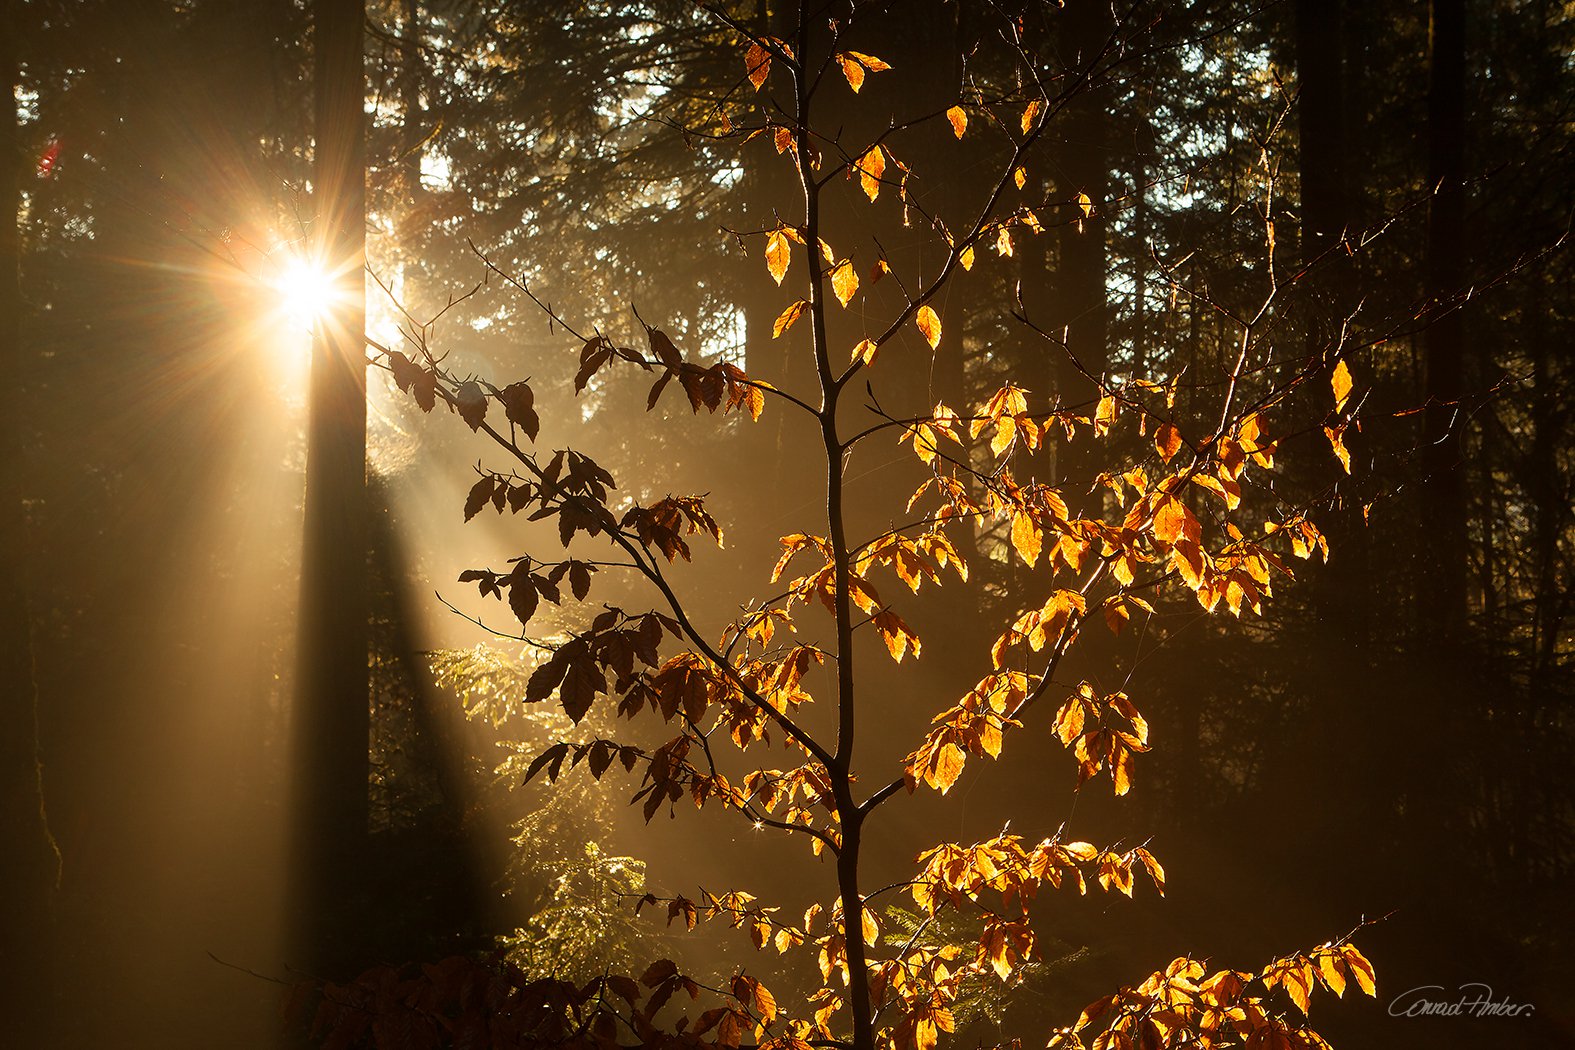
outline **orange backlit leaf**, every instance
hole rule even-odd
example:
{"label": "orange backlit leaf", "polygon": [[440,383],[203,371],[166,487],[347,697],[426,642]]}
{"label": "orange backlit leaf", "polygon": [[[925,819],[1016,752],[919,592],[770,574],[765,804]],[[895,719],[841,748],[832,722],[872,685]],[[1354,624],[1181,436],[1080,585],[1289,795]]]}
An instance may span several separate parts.
{"label": "orange backlit leaf", "polygon": [[967,113],[959,106],[953,106],[947,110],[946,115],[958,140],[964,136],[968,123]]}
{"label": "orange backlit leaf", "polygon": [[769,235],[766,248],[766,259],[769,273],[779,286],[782,282],[791,260],[791,247],[788,236],[780,227]]}
{"label": "orange backlit leaf", "polygon": [[1021,127],[1024,134],[1030,133],[1037,118],[1042,108],[1042,102],[1038,100],[1033,100],[1026,106],[1021,119]]}
{"label": "orange backlit leaf", "polygon": [[857,344],[853,351],[853,359],[861,361],[867,367],[873,364],[879,351],[879,346],[874,340],[864,339]]}
{"label": "orange backlit leaf", "polygon": [[773,338],[779,337],[791,328],[796,321],[807,311],[809,304],[804,300],[797,300],[791,304],[778,316],[773,325]]}
{"label": "orange backlit leaf", "polygon": [[1156,428],[1154,436],[1154,442],[1156,449],[1163,461],[1167,463],[1175,456],[1182,446],[1182,438],[1179,429],[1171,423],[1165,423]]}
{"label": "orange backlit leaf", "polygon": [[772,60],[770,53],[767,49],[758,43],[752,43],[746,52],[745,61],[748,78],[753,87],[757,91],[763,86],[769,74]]}
{"label": "orange backlit leaf", "polygon": [[839,53],[835,56],[839,62],[845,77],[851,89],[857,94],[861,88],[867,72],[878,72],[891,69],[890,65],[879,58],[854,51]]}
{"label": "orange backlit leaf", "polygon": [[971,245],[962,249],[959,255],[959,263],[965,271],[971,270],[974,262],[975,254],[974,249]]}
{"label": "orange backlit leaf", "polygon": [[1030,515],[1019,511],[1014,516],[1011,535],[1013,545],[1026,564],[1032,567],[1041,553],[1042,545],[1042,531]]}
{"label": "orange backlit leaf", "polygon": [[845,53],[861,64],[870,72],[888,71],[892,68],[888,63],[877,57],[867,54],[851,50]]}
{"label": "orange backlit leaf", "polygon": [[1342,956],[1333,951],[1320,951],[1317,956],[1319,975],[1325,985],[1339,997],[1343,998],[1343,994],[1347,985],[1345,961]]}
{"label": "orange backlit leaf", "polygon": [[881,185],[881,179],[885,171],[885,153],[879,145],[871,147],[855,164],[859,173],[861,185],[869,200],[873,202],[878,198]]}
{"label": "orange backlit leaf", "polygon": [[909,652],[916,660],[921,654],[921,641],[898,615],[888,610],[881,610],[872,617],[873,624],[880,635],[894,661],[900,663]]}
{"label": "orange backlit leaf", "polygon": [[879,943],[879,925],[870,907],[866,905],[861,910],[861,933],[865,944],[871,947]]}
{"label": "orange backlit leaf", "polygon": [[1343,441],[1343,435],[1345,431],[1345,427],[1332,428],[1325,426],[1324,431],[1331,445],[1333,452],[1347,474],[1351,474],[1350,454]]}
{"label": "orange backlit leaf", "polygon": [[1174,496],[1164,494],[1155,510],[1153,528],[1155,537],[1163,543],[1175,543],[1183,534],[1189,513],[1183,503]]}
{"label": "orange backlit leaf", "polygon": [[1150,851],[1142,846],[1134,851],[1136,858],[1141,861],[1158,891],[1163,897],[1165,889],[1165,872],[1163,867]]}
{"label": "orange backlit leaf", "polygon": [[1331,378],[1331,384],[1335,399],[1335,412],[1342,412],[1353,389],[1353,382],[1346,361],[1342,360],[1338,362]]}
{"label": "orange backlit leaf", "polygon": [[865,68],[855,60],[845,55],[840,55],[839,61],[846,80],[852,90],[857,94],[860,90],[865,78]]}
{"label": "orange backlit leaf", "polygon": [[1374,969],[1371,963],[1355,945],[1348,943],[1340,949],[1349,972],[1363,992],[1371,996],[1376,996],[1376,989]]}
{"label": "orange backlit leaf", "polygon": [[941,337],[941,322],[935,311],[929,305],[921,306],[916,315],[916,324],[933,350],[937,348]]}
{"label": "orange backlit leaf", "polygon": [[834,294],[841,304],[846,307],[858,290],[859,280],[851,260],[843,260],[833,270],[831,274],[831,281]]}

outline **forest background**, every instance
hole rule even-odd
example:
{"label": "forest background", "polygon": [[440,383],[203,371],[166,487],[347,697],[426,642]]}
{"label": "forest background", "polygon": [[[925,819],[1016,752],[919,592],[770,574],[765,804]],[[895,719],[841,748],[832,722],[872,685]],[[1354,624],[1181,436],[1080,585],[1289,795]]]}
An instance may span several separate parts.
{"label": "forest background", "polygon": [[[1242,228],[1258,229],[1270,173],[1281,257],[1328,260],[1277,338],[1339,344],[1349,318],[1358,391],[1343,468],[1329,446],[1289,461],[1286,488],[1316,497],[1333,553],[1252,618],[1206,617],[1190,598],[1157,604],[1153,638],[1121,686],[1142,697],[1158,746],[1129,799],[1084,798],[1078,815],[1156,844],[1172,874],[1167,900],[1081,901],[1055,930],[1061,949],[1000,1024],[1066,1023],[1084,1003],[1179,954],[1262,959],[1387,915],[1362,938],[1384,981],[1377,1001],[1332,1009],[1319,1025],[1339,1046],[1460,1046],[1571,1039],[1569,939],[1572,482],[1570,204],[1573,11],[1552,0],[1220,3],[1123,6],[1046,45],[1074,56],[1116,38],[1122,49],[1089,105],[1051,126],[1028,193],[1090,196],[1090,214],[982,258],[945,316],[947,348],[904,347],[949,401],[980,402],[1015,368],[1048,370],[1011,304],[1078,335],[1107,372],[1168,376],[1216,369],[1236,353],[1229,319],[1201,304],[1251,294],[1256,264],[1237,249]],[[0,63],[18,103],[1,127],[1,353],[14,387],[0,440],[6,918],[5,1011],[32,1046],[268,1045],[279,989],[235,967],[289,977],[284,913],[289,731],[305,454],[302,318],[279,312],[277,268],[310,229],[311,11],[297,3],[7,2],[0,28]],[[735,43],[694,5],[398,3],[367,8],[367,196],[372,338],[399,346],[401,323],[438,316],[432,343],[476,371],[535,373],[542,414],[578,420],[576,440],[644,494],[707,490],[730,543],[704,557],[709,580],[761,572],[799,516],[815,511],[816,482],[774,424],[663,408],[648,429],[643,385],[577,391],[544,315],[497,280],[446,312],[495,265],[578,318],[627,332],[631,302],[683,344],[785,383],[792,340],[765,339],[783,304],[757,251],[729,232],[769,227],[782,192],[754,144],[691,133],[747,75]],[[646,837],[638,812],[495,775],[498,741],[542,742],[555,728],[502,702],[530,664],[431,596],[496,625],[501,610],[451,581],[521,546],[516,519],[462,514],[478,451],[467,428],[424,417],[374,372],[370,400],[373,669],[370,850],[363,926],[378,958],[401,963],[506,942],[527,965],[542,943],[618,952],[666,942],[663,928],[587,902],[597,888],[721,886],[771,852],[719,820],[679,820]],[[899,4],[902,27],[864,91],[888,106],[955,93],[971,5]],[[951,642],[1012,614],[1021,566],[984,556],[970,606],[938,611],[926,631],[926,671],[946,679]],[[965,792],[956,834],[997,831],[1008,802],[1064,794],[1069,769],[1022,761]],[[1385,1006],[1404,989],[1475,982],[1537,1009],[1530,1018],[1393,1018]],[[970,154],[945,131],[913,167],[965,183]],[[683,951],[715,965],[747,947],[709,930]],[[764,33],[782,12],[751,3],[735,14]]]}

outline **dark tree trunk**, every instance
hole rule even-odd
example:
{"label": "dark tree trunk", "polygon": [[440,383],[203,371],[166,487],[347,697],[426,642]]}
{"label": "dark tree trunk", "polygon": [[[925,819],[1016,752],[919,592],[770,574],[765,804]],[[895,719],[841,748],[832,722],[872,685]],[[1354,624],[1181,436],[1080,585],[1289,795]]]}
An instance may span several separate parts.
{"label": "dark tree trunk", "polygon": [[[1109,366],[1107,340],[1109,310],[1107,275],[1108,192],[1111,155],[1113,93],[1097,68],[1106,62],[1105,51],[1116,25],[1108,0],[1075,0],[1066,7],[1059,26],[1058,46],[1064,67],[1084,74],[1093,67],[1086,84],[1070,99],[1059,119],[1060,131],[1052,133],[1059,147],[1056,165],[1058,198],[1069,201],[1081,192],[1091,201],[1092,211],[1085,218],[1080,209],[1064,210],[1057,218],[1059,260],[1051,303],[1055,332],[1064,334],[1066,346],[1056,363],[1056,387],[1062,406],[1091,414],[1100,393],[1098,382]],[[1089,481],[1091,439],[1086,433],[1058,458],[1057,475],[1076,487],[1065,494],[1074,504]]]}
{"label": "dark tree trunk", "polygon": [[[44,817],[36,684],[33,667],[33,638],[25,567],[28,557],[23,494],[24,434],[16,403],[0,414],[0,851],[4,856],[0,886],[0,956],[9,961],[0,1001],[8,1037],[21,1045],[42,1045],[50,1008],[48,934],[56,867],[53,846]],[[29,374],[23,360],[20,267],[20,175],[24,162],[16,106],[0,114],[0,372],[14,379]],[[19,80],[19,14],[15,0],[0,0],[0,82],[9,98]]]}
{"label": "dark tree trunk", "polygon": [[367,885],[361,867],[367,848],[369,718],[364,323],[365,203],[363,29],[364,10],[362,0],[316,0],[315,81],[314,243],[322,264],[332,270],[341,301],[318,325],[312,360],[295,733],[297,761],[295,812],[299,841],[296,867],[302,962],[323,976],[338,976],[359,960],[355,949],[358,906]]}
{"label": "dark tree trunk", "polygon": [[[1461,464],[1465,415],[1459,402],[1465,389],[1464,320],[1458,311],[1448,310],[1427,328],[1424,337],[1428,407],[1424,416],[1422,518],[1426,526],[1419,607],[1425,643],[1442,654],[1454,653],[1464,636],[1467,614],[1466,486]],[[1434,192],[1429,211],[1426,276],[1428,296],[1438,304],[1461,294],[1466,252],[1464,173],[1466,44],[1465,39],[1465,0],[1432,0],[1430,7],[1430,85],[1428,99],[1428,180]]]}

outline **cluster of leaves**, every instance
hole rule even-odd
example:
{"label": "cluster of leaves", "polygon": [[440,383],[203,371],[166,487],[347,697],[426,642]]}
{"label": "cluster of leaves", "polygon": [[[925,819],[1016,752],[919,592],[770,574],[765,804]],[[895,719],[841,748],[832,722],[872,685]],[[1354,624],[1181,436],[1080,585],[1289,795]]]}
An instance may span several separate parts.
{"label": "cluster of leaves", "polygon": [[1074,1025],[1053,1034],[1048,1046],[1071,1049],[1185,1045],[1206,1048],[1239,1045],[1267,1050],[1328,1050],[1330,1044],[1314,1030],[1285,1016],[1267,1001],[1274,989],[1282,987],[1304,1018],[1308,1014],[1310,994],[1318,981],[1341,998],[1350,980],[1369,996],[1376,994],[1372,966],[1361,951],[1347,939],[1321,945],[1310,953],[1276,959],[1257,974],[1229,969],[1210,973],[1202,961],[1180,957],[1136,987],[1091,1002]]}
{"label": "cluster of leaves", "polygon": [[[757,420],[768,401],[805,418],[822,441],[828,469],[826,530],[788,534],[769,579],[783,590],[746,608],[712,644],[667,569],[693,557],[687,536],[724,537],[701,494],[612,509],[613,476],[579,451],[534,451],[541,428],[525,381],[501,387],[452,371],[422,344],[415,357],[386,353],[396,384],[428,412],[441,401],[512,459],[509,473],[484,469],[465,502],[467,519],[490,507],[557,523],[562,558],[516,557],[510,570],[472,569],[461,576],[485,597],[505,598],[525,630],[543,600],[590,599],[594,570],[629,572],[652,593],[658,608],[637,613],[610,604],[554,642],[523,691],[526,704],[555,701],[576,726],[604,699],[621,719],[651,718],[673,736],[644,748],[599,735],[551,742],[528,762],[521,779],[554,782],[582,764],[594,777],[641,773],[634,797],[647,820],[687,799],[805,839],[814,854],[836,857],[836,892],[793,923],[746,891],[639,898],[688,928],[715,918],[747,931],[756,949],[813,954],[822,984],[800,1007],[782,1006],[760,980],[738,968],[699,1017],[657,1018],[678,990],[696,999],[705,989],[663,961],[636,978],[609,974],[582,986],[532,986],[534,1010],[555,1016],[553,1032],[529,1036],[538,1042],[738,1047],[744,1038],[795,1050],[811,1039],[861,1050],[931,1050],[956,1025],[952,1005],[983,978],[1010,988],[1039,950],[1031,906],[1044,886],[1132,894],[1140,871],[1163,893],[1165,870],[1148,848],[1002,835],[969,846],[944,842],[919,852],[908,888],[925,921],[894,951],[883,945],[877,911],[858,880],[862,829],[880,805],[922,786],[947,794],[972,756],[999,757],[1009,730],[1056,684],[1057,670],[1093,615],[1119,634],[1134,615],[1154,612],[1141,594],[1179,583],[1205,610],[1260,611],[1275,574],[1292,577],[1276,546],[1304,559],[1327,545],[1299,508],[1285,508],[1264,485],[1278,448],[1266,429],[1316,367],[1249,374],[1244,350],[1206,424],[1175,412],[1176,382],[1098,376],[1091,404],[1030,405],[1029,391],[1008,381],[965,415],[941,403],[919,418],[894,418],[872,398],[873,424],[848,436],[837,403],[850,382],[875,370],[880,351],[911,325],[933,352],[943,340],[937,297],[983,242],[1009,257],[1015,237],[1045,228],[1035,209],[1001,203],[1058,103],[1020,39],[1014,46],[1020,77],[998,97],[973,93],[943,116],[960,140],[973,118],[998,134],[1005,162],[973,220],[954,229],[922,207],[889,129],[855,149],[815,129],[809,105],[822,82],[805,63],[806,22],[795,43],[751,32],[718,14],[740,37],[745,81],[760,92],[778,70],[792,83],[793,110],[765,108],[743,135],[769,134],[805,189],[804,216],[759,230],[767,274],[781,286],[797,251],[806,287],[776,316],[774,339],[807,318],[819,391],[782,391],[730,364],[689,361],[666,334],[647,325],[644,350],[578,332],[537,300],[579,345],[575,391],[584,391],[616,363],[657,372],[648,408],[676,377],[695,412],[738,410]],[[861,787],[852,744],[864,701],[855,669],[862,639],[873,636],[896,665],[922,657],[922,639],[880,591],[888,569],[909,593],[969,579],[963,536],[998,525],[1008,538],[993,556],[1020,562],[1037,592],[988,647],[989,671],[962,699],[945,704],[922,742],[872,790]],[[1202,966],[1183,962],[1120,996],[1097,1046],[1312,1040],[1262,998],[1279,986],[1305,1011],[1305,973],[1348,970],[1360,954],[1344,945],[1279,961],[1257,978],[1233,971],[1202,981]],[[820,199],[840,173],[872,204],[893,186],[907,225],[927,224],[944,246],[944,262],[929,276],[908,273],[883,251],[862,286],[850,258],[824,239]],[[1134,756],[1150,748],[1148,724],[1124,692],[1104,694],[1085,681],[1058,708],[1054,734],[1075,758],[1077,786],[1108,769],[1116,795],[1132,789]],[[860,541],[848,535],[846,460],[855,447],[895,431],[925,477],[906,505],[917,520]],[[901,283],[901,304],[854,345],[849,364],[834,364],[827,332],[831,298],[844,307],[885,275]],[[1080,459],[1140,450],[1089,480],[1094,499],[1082,499],[1045,461],[1073,450]],[[811,731],[800,710],[812,701],[807,675],[822,664],[834,671],[834,739]],[[834,45],[826,57],[855,93],[891,63]],[[964,912],[982,917],[964,941],[927,938],[937,916]],[[834,641],[785,643],[823,610],[834,625]],[[785,768],[752,767],[755,748],[787,751]],[[1352,387],[1343,363],[1332,381],[1338,415]],[[1080,190],[1061,204],[1086,219],[1094,203]],[[1103,1013],[1094,1010],[1065,1035],[1073,1041]],[[581,556],[591,541],[611,549],[606,561]],[[501,404],[508,429],[487,422],[492,403]],[[499,1002],[512,1017],[513,990]]]}

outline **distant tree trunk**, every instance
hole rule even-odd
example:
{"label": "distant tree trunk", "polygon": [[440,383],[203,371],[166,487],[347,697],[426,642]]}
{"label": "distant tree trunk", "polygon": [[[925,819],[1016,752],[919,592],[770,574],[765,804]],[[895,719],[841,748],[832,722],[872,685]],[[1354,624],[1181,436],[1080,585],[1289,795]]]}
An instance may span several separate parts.
{"label": "distant tree trunk", "polygon": [[1349,220],[1349,185],[1347,168],[1342,55],[1344,30],[1341,0],[1297,0],[1295,11],[1295,36],[1297,65],[1303,259],[1314,259],[1335,242]]}
{"label": "distant tree trunk", "polygon": [[[28,559],[23,491],[23,432],[16,402],[0,414],[0,851],[4,856],[0,899],[0,957],[9,961],[0,999],[7,1035],[21,1046],[44,1045],[44,1027],[50,1013],[48,931],[55,865],[51,840],[44,820],[32,630],[25,570]],[[27,374],[22,351],[20,260],[20,173],[24,164],[17,108],[9,101],[0,115],[0,370],[14,382]],[[19,20],[16,0],[0,0],[0,77],[7,99],[12,99],[19,80]]]}
{"label": "distant tree trunk", "polygon": [[[419,244],[429,222],[421,169],[424,152],[422,145],[430,132],[422,99],[422,75],[423,69],[421,9],[419,0],[400,0],[401,47],[396,87],[399,94],[402,126],[399,172],[401,242],[408,244]],[[421,317],[426,309],[418,276],[422,272],[419,266],[408,265],[403,268],[402,306]]]}
{"label": "distant tree trunk", "polygon": [[[1297,67],[1301,197],[1301,254],[1303,266],[1311,266],[1301,290],[1307,301],[1307,351],[1310,357],[1323,354],[1337,345],[1343,316],[1353,300],[1351,260],[1343,253],[1330,253],[1354,220],[1354,173],[1350,170],[1343,53],[1346,44],[1342,0],[1297,0],[1295,11],[1295,47]],[[1349,498],[1352,482],[1328,460],[1325,467],[1336,480],[1337,499],[1325,521],[1333,553],[1322,593],[1323,618],[1332,641],[1355,650],[1363,650],[1369,640],[1373,594],[1368,575],[1368,539],[1358,499]],[[1360,702],[1343,679],[1332,689],[1331,700],[1340,705]]]}
{"label": "distant tree trunk", "polygon": [[[1058,359],[1056,385],[1063,407],[1081,406],[1091,413],[1100,389],[1088,376],[1100,378],[1109,366],[1107,346],[1109,306],[1107,284],[1108,189],[1111,154],[1113,93],[1098,72],[1068,103],[1060,119],[1062,144],[1055,160],[1059,197],[1067,200],[1084,193],[1092,203],[1091,215],[1060,213],[1059,264],[1054,283],[1053,314],[1056,331],[1065,333],[1066,350]],[[1059,48],[1064,67],[1083,71],[1099,63],[1116,24],[1108,0],[1074,0],[1067,5],[1060,24]],[[1080,491],[1087,484],[1086,453],[1092,447],[1086,438],[1070,446],[1071,455],[1060,457],[1058,477],[1075,481]],[[1068,491],[1068,499],[1082,495]]]}
{"label": "distant tree trunk", "polygon": [[299,841],[296,866],[302,961],[324,976],[338,976],[357,961],[357,904],[367,887],[362,868],[367,836],[369,716],[364,324],[365,206],[363,0],[315,0],[315,75],[314,238],[321,262],[332,271],[342,299],[318,325],[312,360],[295,736],[297,761],[295,812]]}
{"label": "distant tree trunk", "polygon": [[[1425,479],[1422,489],[1422,518],[1427,528],[1421,577],[1421,625],[1429,645],[1450,654],[1463,639],[1466,620],[1466,488],[1461,466],[1465,420],[1459,401],[1464,391],[1464,323],[1459,311],[1451,311],[1430,325],[1423,336],[1428,404],[1424,419],[1422,461]],[[1461,293],[1466,251],[1464,212],[1466,20],[1465,0],[1430,0],[1430,85],[1428,99],[1428,179],[1433,191],[1428,223],[1426,279],[1428,296],[1435,302],[1447,301]]]}

